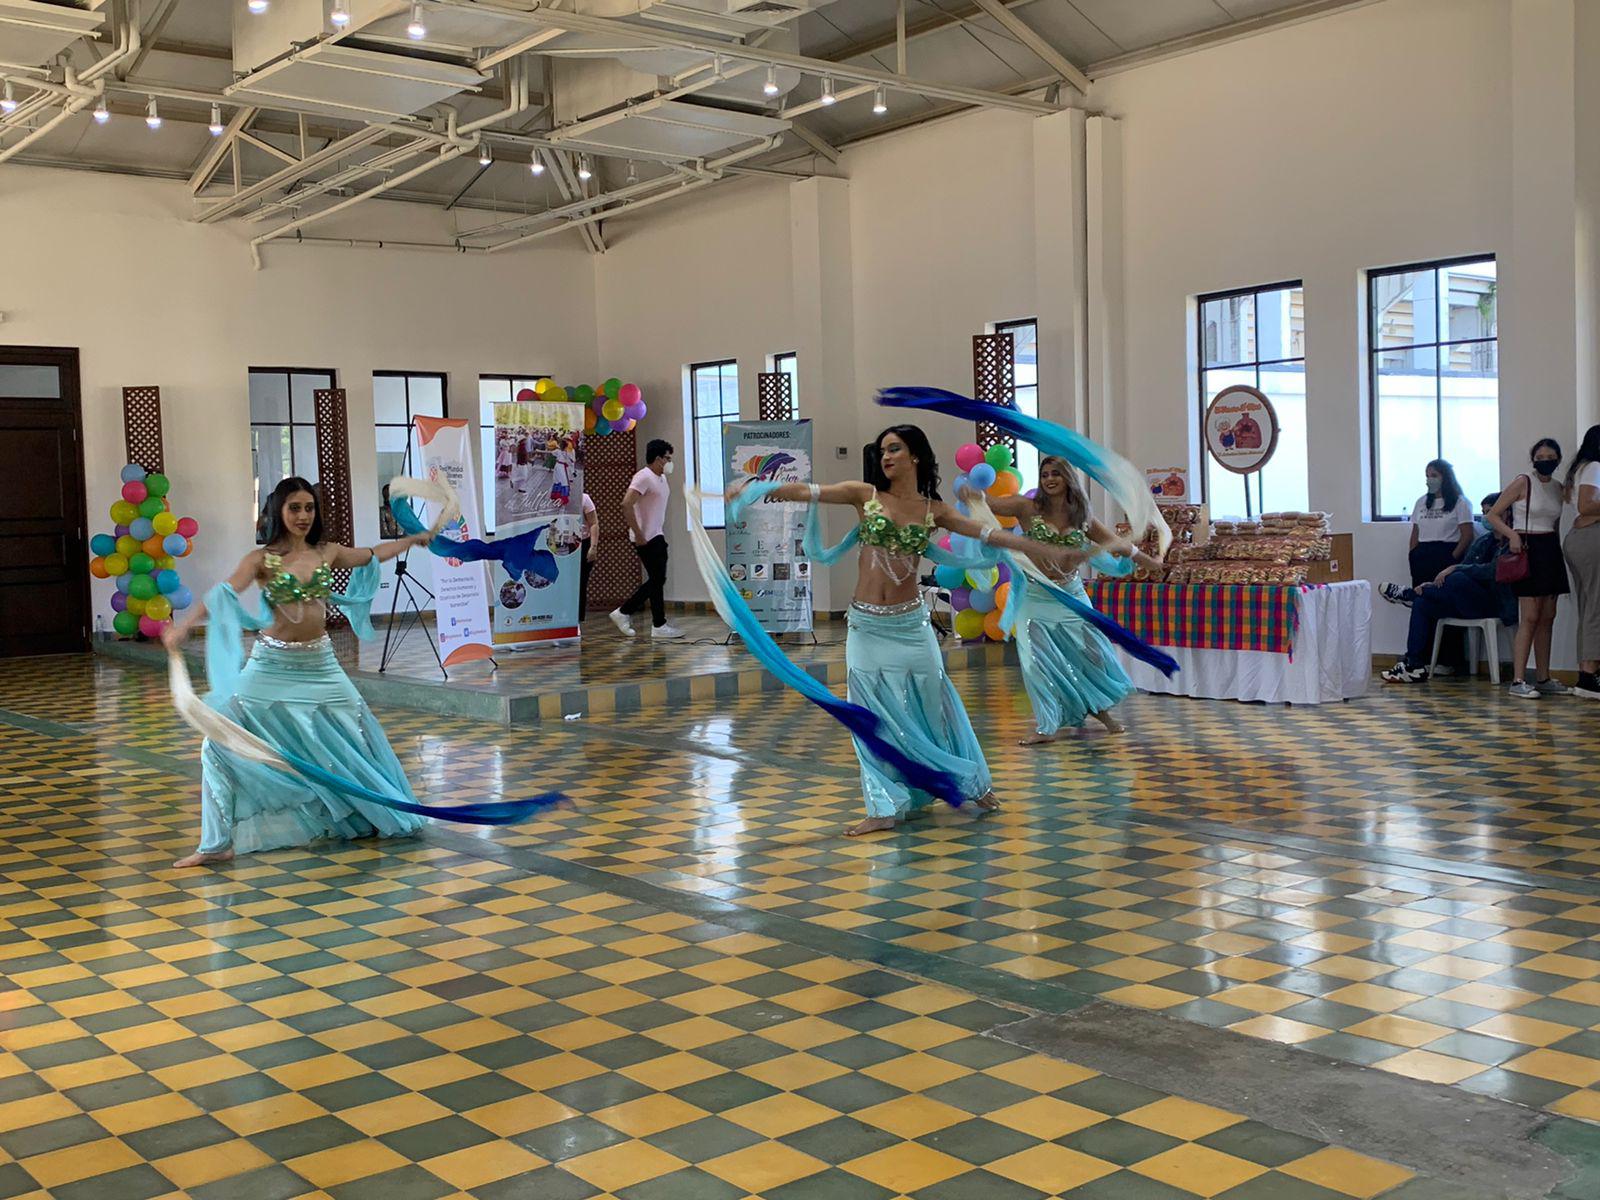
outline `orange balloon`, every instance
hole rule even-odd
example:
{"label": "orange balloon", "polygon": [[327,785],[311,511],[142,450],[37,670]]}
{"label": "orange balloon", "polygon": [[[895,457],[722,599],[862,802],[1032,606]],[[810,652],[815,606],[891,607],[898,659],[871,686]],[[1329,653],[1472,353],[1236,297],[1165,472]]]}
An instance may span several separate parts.
{"label": "orange balloon", "polygon": [[998,642],[1006,640],[1006,636],[1001,626],[1001,611],[997,609],[985,615],[984,622],[984,633],[991,640]]}
{"label": "orange balloon", "polygon": [[108,572],[106,568],[104,558],[97,556],[91,560],[89,567],[92,575],[96,578],[104,579],[108,577]]}
{"label": "orange balloon", "polygon": [[995,481],[988,490],[989,496],[1006,497],[1016,494],[1020,489],[1020,485],[1014,476],[1006,472],[999,472]]}
{"label": "orange balloon", "polygon": [[1011,584],[1007,582],[999,585],[995,592],[996,611],[1002,612],[1005,608],[1009,598],[1011,590]]}
{"label": "orange balloon", "polygon": [[164,556],[163,537],[156,535],[142,542],[142,551],[153,559]]}

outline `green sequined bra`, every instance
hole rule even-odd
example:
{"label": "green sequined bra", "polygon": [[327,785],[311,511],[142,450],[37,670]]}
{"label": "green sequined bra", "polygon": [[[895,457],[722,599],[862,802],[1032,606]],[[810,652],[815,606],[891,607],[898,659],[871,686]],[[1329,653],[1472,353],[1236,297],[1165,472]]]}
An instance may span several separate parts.
{"label": "green sequined bra", "polygon": [[1089,540],[1084,529],[1075,529],[1062,532],[1058,531],[1051,526],[1039,515],[1035,515],[1027,531],[1027,537],[1049,544],[1078,549],[1084,547]]}
{"label": "green sequined bra", "polygon": [[902,526],[896,523],[885,511],[881,501],[874,497],[863,505],[864,516],[859,526],[859,542],[864,545],[881,548],[897,554],[919,557],[926,552],[932,536],[931,508],[924,524],[913,523]]}
{"label": "green sequined bra", "polygon": [[275,608],[287,603],[304,603],[310,601],[326,601],[333,591],[333,576],[331,568],[327,562],[320,563],[307,581],[302,581],[284,566],[281,556],[269,552],[265,555],[263,566],[270,578],[262,589],[268,604]]}

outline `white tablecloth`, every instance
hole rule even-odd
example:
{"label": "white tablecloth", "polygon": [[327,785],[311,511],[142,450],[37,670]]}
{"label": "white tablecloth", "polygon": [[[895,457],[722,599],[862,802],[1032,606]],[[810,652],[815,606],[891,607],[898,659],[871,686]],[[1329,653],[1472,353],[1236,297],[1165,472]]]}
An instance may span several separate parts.
{"label": "white tablecloth", "polygon": [[1332,702],[1365,695],[1369,685],[1371,657],[1370,644],[1371,588],[1366,580],[1330,584],[1299,593],[1299,622],[1292,655],[1255,651],[1163,647],[1179,664],[1180,670],[1169,679],[1151,667],[1122,654],[1123,664],[1136,687],[1148,692],[1217,699],[1308,704]]}

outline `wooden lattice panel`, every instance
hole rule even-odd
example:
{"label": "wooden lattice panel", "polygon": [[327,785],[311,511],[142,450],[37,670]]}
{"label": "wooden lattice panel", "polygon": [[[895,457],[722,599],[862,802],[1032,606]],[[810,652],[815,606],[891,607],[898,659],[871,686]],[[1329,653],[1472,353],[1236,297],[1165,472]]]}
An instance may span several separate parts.
{"label": "wooden lattice panel", "polygon": [[124,387],[123,400],[126,457],[125,462],[136,464],[153,473],[164,472],[164,451],[160,391],[159,386]]}
{"label": "wooden lattice panel", "polygon": [[630,481],[638,469],[636,436],[632,429],[624,433],[613,432],[601,437],[590,436],[585,442],[584,485],[595,505],[601,532],[600,545],[590,577],[588,607],[590,614],[613,610],[637,588],[642,578],[639,561],[627,537],[627,527],[622,512],[622,503]]}
{"label": "wooden lattice panel", "polygon": [[[974,399],[1015,408],[1015,384],[1014,335],[1008,331],[973,336]],[[1017,439],[989,422],[978,422],[977,427],[977,443],[986,449],[998,444],[1008,445],[1015,453]]]}
{"label": "wooden lattice panel", "polygon": [[[345,388],[315,389],[313,393],[318,458],[320,478],[317,482],[319,508],[326,540],[349,546],[354,542],[353,511],[346,396]],[[336,590],[342,591],[348,584],[350,573],[348,569],[335,570]],[[346,623],[339,611],[329,606],[329,626],[340,626]]]}
{"label": "wooden lattice panel", "polygon": [[763,421],[794,420],[793,381],[788,374],[780,372],[763,372],[758,375],[758,418]]}

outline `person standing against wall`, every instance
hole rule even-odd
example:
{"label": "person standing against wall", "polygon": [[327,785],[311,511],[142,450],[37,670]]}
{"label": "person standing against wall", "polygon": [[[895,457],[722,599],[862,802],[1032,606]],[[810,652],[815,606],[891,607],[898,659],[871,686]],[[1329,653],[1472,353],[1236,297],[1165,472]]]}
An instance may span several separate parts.
{"label": "person standing against wall", "polygon": [[673,471],[674,447],[664,439],[652,439],[646,447],[646,465],[637,472],[631,481],[623,502],[623,516],[646,577],[632,596],[608,616],[626,637],[633,637],[635,632],[630,618],[648,605],[652,616],[652,638],[674,639],[683,637],[682,631],[666,621],[664,596],[668,559],[668,542],[664,535],[664,524],[670,489],[666,479]]}
{"label": "person standing against wall", "polygon": [[[1566,695],[1570,689],[1550,676],[1551,639],[1559,598],[1570,591],[1558,531],[1565,499],[1563,485],[1553,477],[1563,455],[1556,440],[1544,437],[1534,444],[1530,456],[1532,471],[1518,476],[1508,484],[1485,520],[1507,540],[1510,556],[1526,556],[1510,588],[1519,598],[1519,622],[1513,650],[1514,679],[1509,694],[1518,699],[1536,699],[1546,695]],[[1536,680],[1531,684],[1524,678],[1530,649],[1536,665]]]}
{"label": "person standing against wall", "polygon": [[1588,429],[1566,476],[1566,488],[1578,515],[1563,544],[1565,559],[1570,569],[1578,606],[1577,656],[1579,661],[1579,674],[1573,694],[1586,699],[1600,699],[1600,594],[1600,424]]}
{"label": "person standing against wall", "polygon": [[597,557],[600,537],[600,526],[596,507],[590,495],[586,491],[581,494],[581,512],[584,524],[581,548],[579,625],[586,619],[588,588],[593,565]]}

